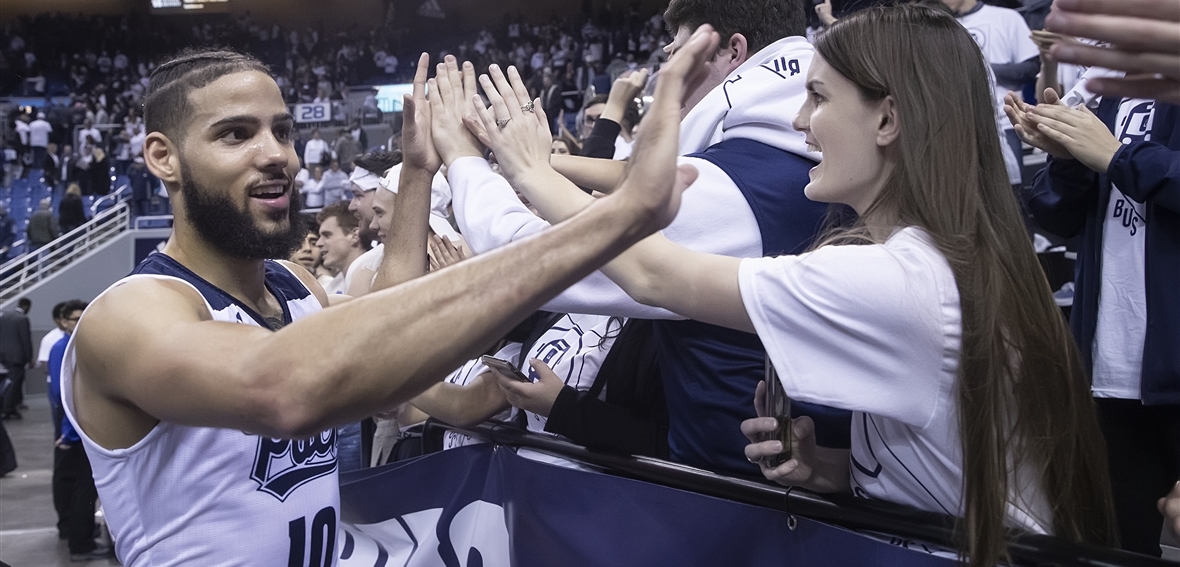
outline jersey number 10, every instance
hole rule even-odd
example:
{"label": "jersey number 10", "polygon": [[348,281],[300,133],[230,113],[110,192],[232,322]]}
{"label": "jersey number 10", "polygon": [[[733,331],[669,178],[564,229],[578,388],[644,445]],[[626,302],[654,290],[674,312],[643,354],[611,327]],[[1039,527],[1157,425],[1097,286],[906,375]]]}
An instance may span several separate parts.
{"label": "jersey number 10", "polygon": [[337,531],[336,510],[330,506],[322,509],[312,518],[310,530],[310,554],[307,553],[308,530],[305,516],[289,521],[289,529],[290,547],[288,567],[329,567],[334,564],[335,546],[335,539]]}

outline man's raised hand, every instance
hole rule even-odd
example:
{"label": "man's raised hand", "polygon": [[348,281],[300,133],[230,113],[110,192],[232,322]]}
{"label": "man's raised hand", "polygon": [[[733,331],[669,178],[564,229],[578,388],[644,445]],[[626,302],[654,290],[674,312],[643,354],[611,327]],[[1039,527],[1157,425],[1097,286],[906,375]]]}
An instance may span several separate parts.
{"label": "man's raised hand", "polygon": [[700,26],[685,44],[661,69],[652,104],[645,115],[644,124],[637,138],[629,168],[614,196],[628,200],[652,213],[648,219],[657,230],[668,225],[678,212],[681,192],[696,179],[697,171],[690,166],[677,167],[676,158],[679,152],[679,132],[680,110],[686,97],[704,78],[704,61],[716,51],[720,36],[708,25]]}
{"label": "man's raised hand", "polygon": [[431,108],[426,96],[426,89],[429,66],[429,54],[421,53],[415,73],[412,94],[403,95],[403,107],[402,150],[406,167],[414,167],[428,172],[432,175],[439,170],[442,161],[435,146],[431,130],[432,126]]}

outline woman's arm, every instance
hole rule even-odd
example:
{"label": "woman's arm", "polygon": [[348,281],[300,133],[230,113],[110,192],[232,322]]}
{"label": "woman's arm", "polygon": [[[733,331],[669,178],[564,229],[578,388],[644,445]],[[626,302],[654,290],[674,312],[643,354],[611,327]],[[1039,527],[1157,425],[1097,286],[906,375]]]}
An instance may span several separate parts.
{"label": "woman's arm", "polygon": [[553,155],[550,160],[552,167],[564,177],[578,186],[603,193],[608,193],[616,187],[622,179],[627,162],[566,155]]}
{"label": "woman's arm", "polygon": [[[743,304],[738,286],[739,259],[691,251],[658,234],[642,241],[604,267],[603,272],[639,303],[665,308],[688,318],[750,332],[755,331]],[[539,108],[534,120],[511,121],[500,128],[489,110],[479,107],[477,112],[487,137],[485,143],[495,151],[506,177],[512,186],[527,196],[542,215],[551,222],[558,222],[572,216],[595,200],[549,166],[549,137],[546,118]],[[527,98],[527,92],[515,69],[510,68],[507,77],[495,67],[479,79],[493,105],[518,106]],[[639,151],[636,163],[646,163],[649,170],[660,170],[653,178],[677,184],[681,190],[696,181],[697,171],[693,166],[676,166],[674,161],[659,162],[645,158]],[[596,159],[604,165],[622,163]]]}
{"label": "woman's arm", "polygon": [[459,385],[445,382],[434,385],[410,401],[412,406],[433,417],[451,425],[465,427],[480,423],[508,408],[509,404],[501,392],[490,369],[478,375],[468,385]]}

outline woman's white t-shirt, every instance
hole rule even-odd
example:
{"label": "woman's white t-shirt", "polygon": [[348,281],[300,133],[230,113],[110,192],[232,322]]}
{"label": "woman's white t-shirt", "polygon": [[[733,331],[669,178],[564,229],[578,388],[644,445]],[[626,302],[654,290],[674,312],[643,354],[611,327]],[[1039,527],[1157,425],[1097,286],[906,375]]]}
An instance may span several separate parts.
{"label": "woman's white t-shirt", "polygon": [[[911,227],[896,231],[883,245],[829,246],[803,255],[741,260],[738,280],[743,302],[787,392],[794,399],[852,410],[851,485],[858,496],[877,498],[951,515],[962,516],[962,466],[955,386],[960,359],[961,317],[958,290],[950,266],[923,230]],[[1040,533],[1048,533],[1052,521],[1046,501],[1030,475],[1021,470],[1012,489],[1007,524]]]}

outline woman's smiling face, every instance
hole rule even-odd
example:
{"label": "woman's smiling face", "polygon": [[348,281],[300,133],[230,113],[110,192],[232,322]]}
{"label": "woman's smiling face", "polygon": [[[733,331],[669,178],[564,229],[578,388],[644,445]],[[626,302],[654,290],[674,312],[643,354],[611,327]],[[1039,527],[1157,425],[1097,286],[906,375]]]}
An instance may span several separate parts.
{"label": "woman's smiling face", "polygon": [[881,101],[866,101],[857,86],[838,72],[817,55],[810,66],[807,81],[808,98],[793,123],[796,129],[806,134],[806,142],[815,150],[823,152],[823,160],[810,171],[810,182],[805,189],[806,196],[814,201],[847,204],[862,215],[876,197],[883,185],[889,169],[880,132],[885,117]]}

